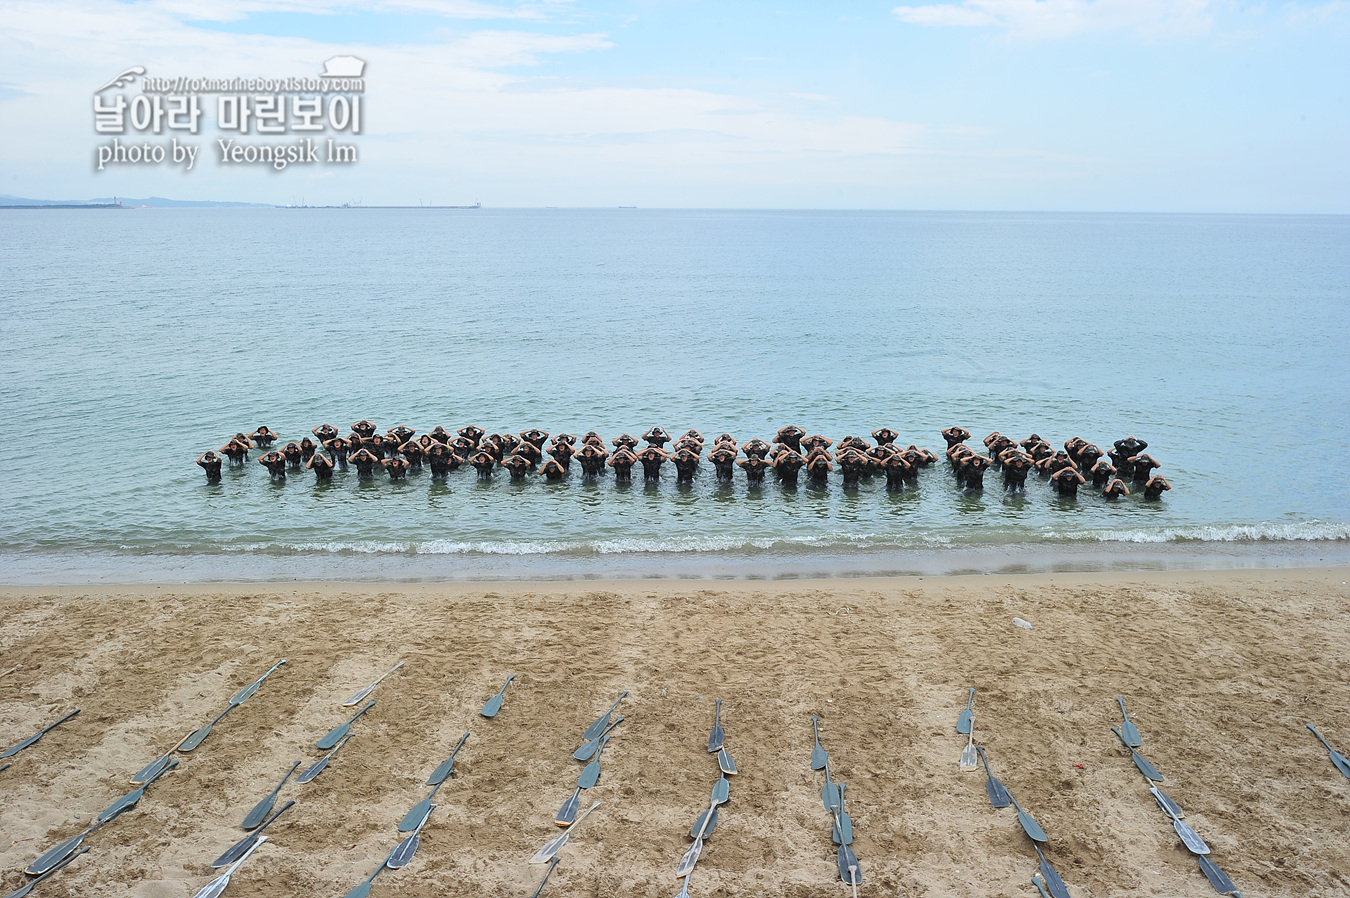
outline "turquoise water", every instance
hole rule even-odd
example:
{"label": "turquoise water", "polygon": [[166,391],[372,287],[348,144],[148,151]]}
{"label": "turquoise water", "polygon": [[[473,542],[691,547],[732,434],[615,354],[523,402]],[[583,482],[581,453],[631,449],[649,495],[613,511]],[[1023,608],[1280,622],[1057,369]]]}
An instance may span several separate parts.
{"label": "turquoise water", "polygon": [[[852,558],[855,571],[905,569],[904,559],[964,552],[984,568],[1040,551],[1082,553],[1103,565],[1133,545],[1341,551],[1350,539],[1346,347],[1350,347],[1350,220],[1344,217],[570,210],[258,210],[0,211],[0,414],[11,433],[0,451],[0,580],[357,576],[467,577],[504,571],[591,576],[615,570],[690,572],[702,564],[744,575]],[[613,482],[479,481],[467,467],[436,484],[426,472],[399,483],[344,474],[321,486],[307,473],[275,485],[255,460],[208,485],[193,459],[261,423],[294,440],[324,421],[343,429],[363,416],[386,428],[479,425],[490,431],[644,432],[650,426],[768,438],[787,423],[837,438],[892,426],[908,442],[942,451],[941,428],[960,423],[976,435],[1041,433],[1057,446],[1078,434],[1104,447],[1127,434],[1145,439],[1174,488],[1159,502],[1102,500],[1092,489],[1065,501],[1033,475],[1025,494],[1005,495],[994,472],[982,493],[962,492],[944,467],[926,469],[915,487],[888,493],[883,478],[846,492],[837,479],[826,487],[717,485],[707,465],[691,488]]]}

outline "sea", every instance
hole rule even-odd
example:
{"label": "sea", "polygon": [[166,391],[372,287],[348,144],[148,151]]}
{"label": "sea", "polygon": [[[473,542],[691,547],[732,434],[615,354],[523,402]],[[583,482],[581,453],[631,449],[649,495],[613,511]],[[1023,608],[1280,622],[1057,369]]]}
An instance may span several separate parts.
{"label": "sea", "polygon": [[[766,578],[1319,565],[1350,562],[1350,217],[962,212],[219,208],[0,210],[0,584],[323,580],[386,581],[637,578]],[[925,469],[914,486],[889,491],[882,477],[845,490],[837,473],[828,485],[720,484],[706,463],[691,486],[677,486],[670,466],[659,483],[583,480],[576,468],[564,482],[481,480],[467,465],[442,482],[418,472],[399,482],[339,472],[328,484],[301,470],[276,483],[252,457],[210,484],[193,460],[262,424],[295,441],[326,421],[343,431],[363,417],[384,429],[480,426],[490,432],[644,433],[649,427],[768,439],[787,424],[837,439],[892,427],[902,443],[944,451],[941,429],[960,424],[980,439],[995,429],[1019,441],[1035,431],[1057,446],[1078,435],[1104,448],[1127,435],[1144,439],[1173,488],[1159,500],[1105,500],[1087,484],[1075,499],[1060,498],[1034,473],[1023,492],[1007,493],[993,470],[981,491],[961,489],[944,463]]]}

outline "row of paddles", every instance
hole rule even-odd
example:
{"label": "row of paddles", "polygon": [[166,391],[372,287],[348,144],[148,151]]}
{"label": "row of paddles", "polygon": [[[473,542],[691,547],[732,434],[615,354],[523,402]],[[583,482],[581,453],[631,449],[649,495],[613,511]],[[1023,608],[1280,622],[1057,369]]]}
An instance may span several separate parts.
{"label": "row of paddles", "polygon": [[851,886],[854,898],[857,898],[857,888],[863,881],[862,868],[853,847],[853,826],[845,804],[846,784],[834,780],[831,773],[829,756],[820,741],[817,717],[812,717],[814,742],[810,758],[810,769],[824,772],[824,781],[821,792],[822,803],[831,816],[832,842],[837,845],[836,858],[838,871],[841,881]]}
{"label": "row of paddles", "polygon": [[614,730],[625,719],[621,716],[615,717],[620,704],[628,694],[625,689],[611,705],[590,724],[582,734],[582,744],[571,754],[574,760],[584,764],[571,794],[560,807],[552,823],[564,829],[562,833],[551,838],[528,860],[532,864],[547,864],[542,877],[530,898],[539,898],[548,882],[550,876],[561,861],[560,854],[583,819],[599,807],[600,801],[593,801],[587,809],[581,809],[582,794],[598,785],[601,774],[601,759]]}
{"label": "row of paddles", "polygon": [[708,807],[702,811],[690,829],[689,835],[694,841],[677,863],[675,876],[683,879],[682,889],[675,898],[688,898],[692,874],[702,853],[705,842],[712,834],[717,824],[720,807],[730,801],[730,784],[727,777],[738,774],[738,770],[726,745],[725,730],[721,722],[722,699],[716,699],[714,721],[706,746],[707,752],[716,756],[720,776],[713,787]]}

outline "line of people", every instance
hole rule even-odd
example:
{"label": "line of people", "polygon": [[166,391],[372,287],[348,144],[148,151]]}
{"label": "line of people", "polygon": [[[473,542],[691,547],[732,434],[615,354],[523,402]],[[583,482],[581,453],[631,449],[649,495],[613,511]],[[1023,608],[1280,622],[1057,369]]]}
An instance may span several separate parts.
{"label": "line of people", "polygon": [[[756,437],[741,444],[728,432],[715,437],[705,457],[705,437],[693,428],[677,439],[657,425],[637,439],[626,433],[607,443],[595,430],[580,437],[565,433],[554,436],[537,428],[515,434],[489,433],[471,424],[452,434],[440,425],[421,435],[402,424],[379,434],[375,423],[362,419],[345,438],[329,423],[314,428],[310,437],[272,449],[279,436],[264,426],[249,434],[237,433],[218,452],[208,451],[196,460],[211,481],[220,479],[223,460],[242,466],[253,448],[269,450],[258,460],[276,480],[304,467],[321,480],[330,479],[334,471],[355,467],[360,476],[371,476],[378,466],[394,480],[426,466],[434,478],[442,478],[466,464],[485,479],[504,469],[514,481],[536,474],[554,482],[568,477],[574,460],[585,478],[595,478],[612,469],[616,480],[629,480],[639,464],[645,481],[658,481],[667,462],[675,468],[677,484],[690,484],[704,459],[711,464],[719,481],[729,482],[739,467],[750,484],[762,483],[770,470],[779,482],[793,486],[804,475],[809,482],[826,483],[837,469],[846,487],[856,486],[862,479],[884,475],[890,489],[916,481],[920,470],[939,460],[933,452],[913,445],[897,447],[898,432],[884,426],[870,434],[875,443],[850,435],[838,441],[791,426],[781,428],[769,443]],[[1034,468],[1047,477],[1060,495],[1075,495],[1087,472],[1108,499],[1130,494],[1122,476],[1144,484],[1145,498],[1155,499],[1171,485],[1150,473],[1161,465],[1143,452],[1147,444],[1132,437],[1115,442],[1108,462],[1099,448],[1076,436],[1058,453],[1036,433],[1019,444],[995,431],[984,440],[988,456],[978,455],[964,443],[972,435],[962,427],[951,427],[941,432],[948,444],[947,457],[961,487],[982,490],[985,470],[1000,467],[1007,490],[1024,489],[1027,473]]]}
{"label": "line of people", "polygon": [[964,442],[972,437],[970,431],[955,425],[941,432],[948,445],[946,455],[959,484],[968,489],[982,489],[985,471],[992,467],[1001,468],[1005,490],[1024,490],[1027,475],[1033,469],[1047,478],[1057,494],[1068,497],[1076,496],[1079,487],[1091,476],[1093,486],[1108,500],[1131,494],[1124,478],[1131,478],[1146,500],[1155,500],[1172,487],[1166,479],[1152,472],[1162,465],[1144,451],[1149,444],[1132,436],[1113,442],[1113,448],[1104,453],[1098,446],[1076,436],[1067,441],[1062,450],[1056,451],[1047,440],[1034,433],[1019,443],[995,431],[982,440],[989,455],[979,455]]}

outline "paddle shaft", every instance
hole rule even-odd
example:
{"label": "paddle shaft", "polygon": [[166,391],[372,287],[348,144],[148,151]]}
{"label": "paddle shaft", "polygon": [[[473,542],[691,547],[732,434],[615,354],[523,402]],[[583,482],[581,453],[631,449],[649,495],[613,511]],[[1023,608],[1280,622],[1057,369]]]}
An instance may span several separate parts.
{"label": "paddle shaft", "polygon": [[0,754],[0,759],[12,757],[33,744],[48,732],[80,713],[80,709],[75,709],[53,723],[43,728],[38,732]]}

